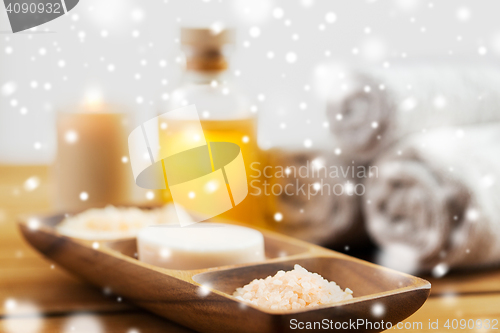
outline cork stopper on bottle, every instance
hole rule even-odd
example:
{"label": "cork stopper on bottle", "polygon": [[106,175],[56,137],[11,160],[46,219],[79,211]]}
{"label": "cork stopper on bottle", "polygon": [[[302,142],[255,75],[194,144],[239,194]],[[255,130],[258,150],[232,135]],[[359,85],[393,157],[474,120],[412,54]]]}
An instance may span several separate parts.
{"label": "cork stopper on bottle", "polygon": [[181,29],[181,43],[186,50],[186,68],[189,70],[212,71],[224,70],[228,67],[223,52],[223,48],[225,45],[234,43],[234,29],[224,29],[220,31],[215,31],[208,28],[187,28],[185,27]]}

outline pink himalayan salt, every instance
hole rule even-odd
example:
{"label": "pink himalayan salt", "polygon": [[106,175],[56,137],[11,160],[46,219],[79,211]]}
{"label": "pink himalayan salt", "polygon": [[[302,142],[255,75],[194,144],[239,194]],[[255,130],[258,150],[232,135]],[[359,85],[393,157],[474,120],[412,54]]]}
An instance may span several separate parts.
{"label": "pink himalayan salt", "polygon": [[265,279],[256,279],[243,287],[236,290],[233,294],[236,298],[249,303],[266,309],[275,310],[293,310],[330,304],[353,298],[353,291],[348,288],[344,291],[333,281],[329,282],[317,273],[311,273],[296,263],[293,270],[286,272],[281,270],[277,272],[275,276],[269,276]]}

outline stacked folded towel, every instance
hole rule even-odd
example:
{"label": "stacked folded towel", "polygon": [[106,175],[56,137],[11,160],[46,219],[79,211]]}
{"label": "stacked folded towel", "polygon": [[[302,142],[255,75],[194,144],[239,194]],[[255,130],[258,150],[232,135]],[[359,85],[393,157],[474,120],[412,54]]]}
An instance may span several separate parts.
{"label": "stacked folded towel", "polygon": [[431,66],[419,65],[384,68],[350,68],[338,65],[326,66],[321,72],[319,84],[329,91],[328,96],[327,112],[330,122],[330,128],[343,155],[355,160],[360,163],[370,161],[386,148],[408,134],[440,126],[459,126],[500,120],[500,95],[497,90],[500,85],[500,68],[489,66],[480,67],[460,66]]}
{"label": "stacked folded towel", "polygon": [[434,129],[407,137],[382,154],[376,161],[378,176],[367,180],[367,195],[364,201],[367,227],[370,235],[382,248],[380,259],[382,264],[411,272],[432,270],[438,277],[451,268],[477,267],[500,263],[500,124],[485,124],[480,125]]}
{"label": "stacked folded towel", "polygon": [[367,193],[362,199],[366,228],[372,239],[381,246],[379,260],[383,264],[411,272],[432,271],[438,276],[445,274],[448,269],[500,264],[500,145],[500,92],[500,66],[419,65],[393,66],[389,68],[354,68],[333,64],[324,67],[318,73],[323,92],[327,92],[327,113],[334,142],[347,159],[378,166],[378,175],[365,181]]}

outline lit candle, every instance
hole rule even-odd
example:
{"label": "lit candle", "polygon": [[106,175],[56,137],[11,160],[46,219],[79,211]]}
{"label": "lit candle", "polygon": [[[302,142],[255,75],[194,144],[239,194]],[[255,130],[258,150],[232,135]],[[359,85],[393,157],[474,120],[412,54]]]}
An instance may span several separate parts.
{"label": "lit candle", "polygon": [[109,204],[118,205],[130,202],[133,179],[128,161],[128,149],[127,145],[128,129],[128,116],[124,113],[114,112],[109,105],[95,101],[85,104],[78,112],[70,113],[59,113],[57,121],[57,141],[58,149],[54,172],[56,187],[56,207],[61,210],[70,211],[80,210],[92,207],[101,207]]}

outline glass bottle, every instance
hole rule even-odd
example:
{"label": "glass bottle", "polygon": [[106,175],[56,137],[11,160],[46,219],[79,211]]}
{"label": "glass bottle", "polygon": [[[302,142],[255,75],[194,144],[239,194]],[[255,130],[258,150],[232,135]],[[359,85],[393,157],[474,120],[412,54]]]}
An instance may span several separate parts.
{"label": "glass bottle", "polygon": [[[254,162],[259,162],[259,156],[256,133],[256,116],[250,110],[247,100],[229,81],[227,77],[228,67],[226,53],[227,47],[234,43],[234,30],[227,29],[217,32],[207,28],[181,28],[181,42],[186,58],[186,65],[180,86],[170,93],[168,111],[192,104],[196,105],[206,141],[211,142],[233,142],[240,146],[245,164],[248,184],[254,179],[250,177],[251,170],[250,165]],[[260,216],[258,197],[251,194],[251,187],[246,198],[238,205],[217,217],[255,225],[259,224]],[[172,200],[168,189],[163,192],[163,200],[167,202]],[[189,127],[190,119],[175,119],[184,123],[180,128]],[[160,128],[159,133],[160,142],[166,139],[165,130]],[[173,137],[171,131],[176,129],[169,128],[169,139],[178,135],[180,143],[182,133],[176,133]]]}

